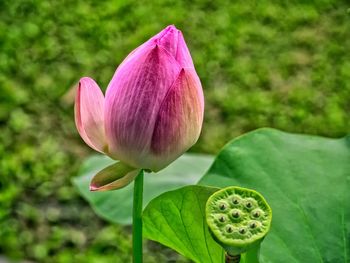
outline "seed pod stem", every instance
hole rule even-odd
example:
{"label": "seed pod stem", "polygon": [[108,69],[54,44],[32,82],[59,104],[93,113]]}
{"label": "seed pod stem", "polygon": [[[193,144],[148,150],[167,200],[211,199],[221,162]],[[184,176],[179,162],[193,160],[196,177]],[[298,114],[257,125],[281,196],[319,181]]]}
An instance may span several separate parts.
{"label": "seed pod stem", "polygon": [[241,255],[240,254],[236,255],[230,255],[230,254],[226,252],[225,255],[225,263],[239,263],[241,258]]}

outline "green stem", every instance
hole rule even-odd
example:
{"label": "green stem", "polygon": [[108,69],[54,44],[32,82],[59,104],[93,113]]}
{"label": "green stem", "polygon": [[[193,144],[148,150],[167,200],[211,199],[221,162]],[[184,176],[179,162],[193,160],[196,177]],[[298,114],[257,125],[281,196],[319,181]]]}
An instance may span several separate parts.
{"label": "green stem", "polygon": [[142,169],[134,181],[134,185],[133,208],[133,224],[132,228],[133,242],[133,262],[136,263],[142,263],[142,250],[143,252],[142,243],[142,225],[143,191],[143,181],[144,173]]}

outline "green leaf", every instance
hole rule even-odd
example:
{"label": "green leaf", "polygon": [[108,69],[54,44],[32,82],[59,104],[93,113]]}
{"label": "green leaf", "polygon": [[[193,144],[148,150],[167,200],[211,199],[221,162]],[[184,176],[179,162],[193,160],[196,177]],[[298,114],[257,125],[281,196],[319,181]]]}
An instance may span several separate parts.
{"label": "green leaf", "polygon": [[333,263],[350,262],[350,137],[339,139],[333,139],[304,135],[292,134],[270,129],[260,129],[237,138],[226,145],[217,157],[213,165],[200,182],[200,184],[221,187],[235,185],[255,189],[264,196],[272,208],[273,212],[272,229],[261,245],[261,262],[329,262]]}
{"label": "green leaf", "polygon": [[198,262],[212,263],[223,262],[223,249],[214,241],[209,232],[205,219],[205,205],[208,197],[218,190],[218,188],[199,186],[186,186],[186,187],[165,193],[151,201],[143,213],[144,233],[145,237],[163,244],[170,247],[193,261]]}
{"label": "green leaf", "polygon": [[[97,172],[114,163],[116,161],[102,155],[98,155],[90,158],[85,161],[81,168],[78,176],[73,179],[73,183],[83,197],[87,200],[98,215],[107,220],[114,223],[127,224],[131,224],[132,214],[133,183],[132,183],[121,189],[115,191],[103,192],[89,192],[89,186],[91,179]],[[176,189],[183,186],[197,183],[197,182],[209,167],[213,160],[213,157],[209,155],[189,154],[185,154],[178,159],[163,170],[157,173],[146,173],[144,180],[144,207],[155,197],[167,191]]]}

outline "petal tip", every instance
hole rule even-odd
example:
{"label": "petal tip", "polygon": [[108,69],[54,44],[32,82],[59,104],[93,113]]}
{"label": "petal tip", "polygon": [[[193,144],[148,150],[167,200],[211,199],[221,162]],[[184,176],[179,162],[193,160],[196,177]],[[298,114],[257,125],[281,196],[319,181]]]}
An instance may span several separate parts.
{"label": "petal tip", "polygon": [[97,84],[92,78],[85,76],[83,78],[82,76],[79,80],[78,86],[80,89],[82,85],[87,84],[87,85],[92,83],[96,83],[97,86]]}
{"label": "petal tip", "polygon": [[172,25],[168,25],[165,29],[165,30],[169,31],[173,30],[175,30],[173,31],[178,30],[174,24],[170,24]]}
{"label": "petal tip", "polygon": [[94,185],[90,185],[89,188],[90,191],[93,192],[98,191],[99,187],[97,187]]}

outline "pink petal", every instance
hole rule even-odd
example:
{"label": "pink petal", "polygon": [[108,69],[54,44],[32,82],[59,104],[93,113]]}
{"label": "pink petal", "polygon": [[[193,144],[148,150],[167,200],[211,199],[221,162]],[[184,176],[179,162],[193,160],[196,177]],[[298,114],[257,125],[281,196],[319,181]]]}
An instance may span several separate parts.
{"label": "pink petal", "polygon": [[155,37],[158,44],[162,47],[168,52],[175,58],[176,58],[177,51],[178,47],[178,40],[179,32],[181,32],[175,28],[177,27],[170,25],[172,26],[169,26],[162,31]]}
{"label": "pink petal", "polygon": [[119,66],[118,68],[122,66],[122,65],[126,63],[135,57],[137,57],[146,50],[150,48],[152,48],[156,45],[156,41],[153,37],[138,47],[136,48],[131,52],[128,55]]}
{"label": "pink petal", "polygon": [[[168,26],[168,27],[164,29],[160,32],[138,47],[136,48],[131,52],[129,54],[123,61],[119,66],[119,67],[130,60],[131,59],[136,56],[136,57],[146,49],[155,47],[155,45],[159,45],[166,49],[167,49],[168,46],[170,50],[171,49],[171,45],[173,45],[177,46],[177,38],[178,30],[173,26]],[[169,37],[168,31],[171,30],[176,33],[176,39],[173,40],[176,42],[170,43],[167,40]],[[172,54],[175,58],[176,52],[176,47],[172,48],[174,49]],[[168,35],[167,38],[163,36]],[[172,51],[168,50],[166,51],[170,52]]]}
{"label": "pink petal", "polygon": [[153,163],[151,169],[155,171],[163,168],[178,157],[195,143],[199,137],[203,120],[204,106],[204,99],[201,85],[198,77],[194,70],[190,69],[183,69],[163,102],[162,107],[160,108],[152,139],[151,150],[153,160],[149,160],[150,163]]}
{"label": "pink petal", "polygon": [[193,62],[190,53],[183,37],[182,32],[172,25],[168,26],[156,35],[151,38],[140,46],[133,50],[124,60],[119,67],[148,48],[153,47],[157,44],[165,50],[171,54],[181,67],[188,68],[194,68]]}
{"label": "pink petal", "polygon": [[99,152],[103,152],[107,149],[106,144],[104,129],[104,97],[102,92],[99,87],[93,79],[86,77],[80,79],[76,97],[75,100],[75,120],[76,126],[80,135],[87,145]]}
{"label": "pink petal", "polygon": [[142,166],[144,157],[148,153],[158,112],[165,97],[169,89],[180,72],[180,68],[173,57],[158,44],[150,48],[146,48],[139,52],[120,67],[117,70],[107,89],[105,107],[105,128],[110,152],[112,156],[132,165],[136,167],[149,168]]}
{"label": "pink petal", "polygon": [[154,37],[152,38],[162,47],[174,57],[181,67],[186,68],[194,68],[193,62],[189,51],[184,39],[182,32],[172,25],[170,25]]}
{"label": "pink petal", "polygon": [[181,31],[179,31],[178,44],[176,59],[181,66],[181,67],[186,68],[194,68],[193,62],[188,48],[186,44]]}

